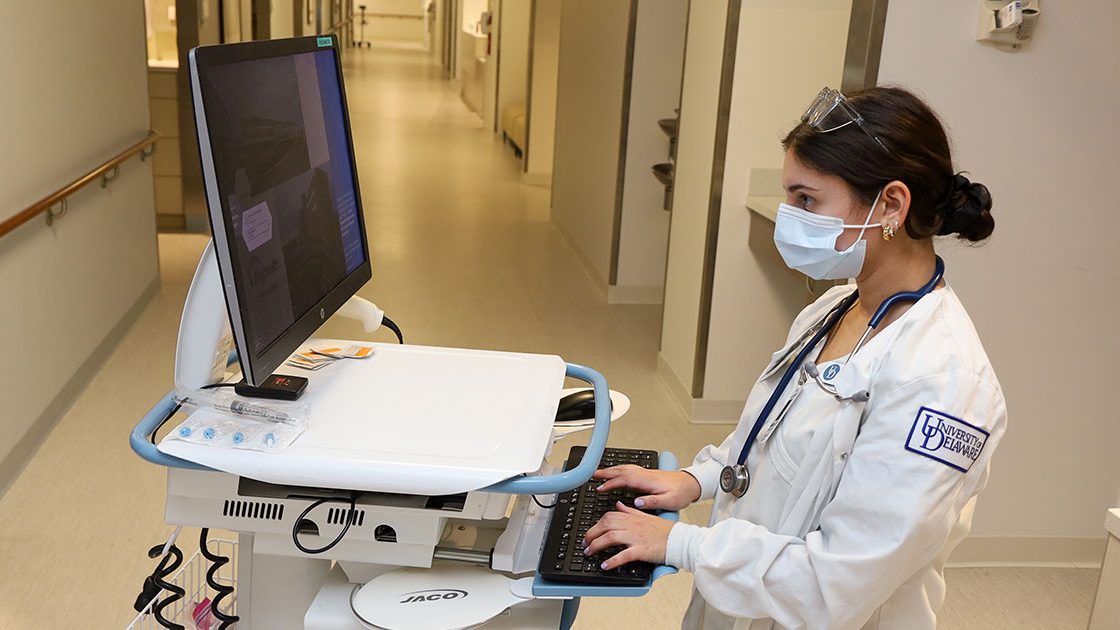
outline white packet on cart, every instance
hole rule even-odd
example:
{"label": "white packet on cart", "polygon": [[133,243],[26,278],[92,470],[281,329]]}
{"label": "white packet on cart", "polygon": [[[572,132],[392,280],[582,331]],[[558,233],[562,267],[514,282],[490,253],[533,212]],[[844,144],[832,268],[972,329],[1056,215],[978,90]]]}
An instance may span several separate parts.
{"label": "white packet on cart", "polygon": [[195,389],[177,388],[173,397],[176,402],[190,408],[201,409],[207,408],[219,411],[226,415],[230,415],[305,427],[310,415],[310,409],[305,401],[288,401],[258,398],[248,398],[236,395],[232,388]]}
{"label": "white packet on cart", "polygon": [[258,420],[251,417],[234,415],[207,408],[203,408],[192,414],[163,439],[168,440],[177,440],[220,447],[279,453],[288,447],[305,430],[302,425],[288,424],[266,420]]}

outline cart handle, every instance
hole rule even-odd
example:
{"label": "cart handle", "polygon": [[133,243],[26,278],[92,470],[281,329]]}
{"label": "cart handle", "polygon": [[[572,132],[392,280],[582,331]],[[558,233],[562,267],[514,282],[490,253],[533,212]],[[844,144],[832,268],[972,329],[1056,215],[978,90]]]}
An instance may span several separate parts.
{"label": "cart handle", "polygon": [[145,414],[131,432],[129,440],[132,450],[145,460],[155,464],[172,468],[181,468],[206,471],[214,471],[215,469],[160,452],[150,440],[150,436],[156,431],[160,424],[173,414],[177,404],[174,399],[174,390],[164,396],[154,407]]}
{"label": "cart handle", "polygon": [[[599,372],[581,365],[567,364],[566,375],[587,382],[593,386],[595,405],[595,424],[584,458],[575,469],[553,475],[511,478],[482,489],[487,492],[514,494],[552,494],[572,489],[590,479],[603,455],[606,446],[610,425],[611,408],[607,381]],[[144,460],[166,467],[206,471],[215,471],[215,469],[160,452],[149,438],[157,429],[175,410],[174,392],[169,392],[150,410],[143,416],[130,435],[130,447]]]}
{"label": "cart handle", "polygon": [[545,476],[523,476],[505,480],[484,488],[483,491],[510,494],[552,494],[572,489],[588,481],[595,471],[603,455],[607,442],[611,419],[611,409],[608,384],[604,376],[591,368],[568,363],[566,376],[585,381],[593,386],[595,406],[595,423],[586,452],[579,465],[569,471]]}

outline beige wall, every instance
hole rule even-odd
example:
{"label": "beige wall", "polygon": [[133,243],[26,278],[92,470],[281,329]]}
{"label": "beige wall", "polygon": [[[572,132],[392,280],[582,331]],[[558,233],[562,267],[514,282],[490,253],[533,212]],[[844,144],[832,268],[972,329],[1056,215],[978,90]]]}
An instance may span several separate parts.
{"label": "beige wall", "polygon": [[674,109],[679,106],[687,4],[679,0],[645,0],[637,4],[627,139],[617,277],[612,290],[612,301],[660,303],[662,296],[670,214],[663,209],[664,188],[650,171],[652,164],[669,161],[669,140],[657,124],[658,119],[675,117]]}
{"label": "beige wall", "polygon": [[879,81],[907,85],[923,93],[952,129],[958,165],[992,190],[996,230],[990,242],[980,249],[944,243],[939,248],[947,263],[947,278],[967,306],[1004,387],[1010,415],[1008,433],[994,459],[991,483],[977,510],[974,534],[981,536],[1101,537],[1104,509],[1115,505],[1120,484],[1120,428],[1115,400],[1115,369],[1120,350],[1118,280],[1120,272],[1120,216],[1112,191],[1120,158],[1120,38],[1120,3],[1107,0],[1077,3],[1047,2],[1033,44],[1018,53],[999,52],[972,41],[978,8],[973,0],[944,0],[934,12],[921,3],[891,3],[888,12]]}
{"label": "beige wall", "polygon": [[[40,217],[0,239],[0,348],[19,359],[0,366],[0,397],[5,403],[0,419],[0,462],[10,455],[15,444],[35,425],[75,372],[158,277],[151,162],[132,159],[121,166],[119,178],[105,190],[95,183],[71,198],[67,214],[49,228]],[[108,0],[96,3],[69,0],[49,3],[8,3],[0,28],[6,54],[0,56],[0,72],[8,98],[0,99],[0,118],[5,121],[1,143],[8,157],[0,171],[0,219],[7,218],[145,136],[149,125],[143,3],[130,0]],[[106,417],[106,426],[90,427],[90,431],[123,426],[121,417]],[[26,27],[30,24],[49,24],[52,36],[46,45],[41,30]],[[137,410],[107,409],[106,414],[133,413]]]}
{"label": "beige wall", "polygon": [[[498,132],[496,105],[498,93],[498,53],[500,45],[500,25],[498,17],[500,10],[501,0],[489,0],[487,7],[493,17],[489,39],[481,39],[480,53],[485,61],[482,66],[484,81],[484,93],[482,113],[484,127],[494,133]],[[489,43],[489,51],[486,50]]]}
{"label": "beige wall", "polygon": [[597,284],[605,290],[609,274],[618,166],[624,69],[629,19],[629,2],[599,2],[595,0],[565,0],[561,20],[553,189],[553,219],[588,267]]}
{"label": "beige wall", "polygon": [[476,25],[482,12],[488,10],[489,0],[460,0],[461,4],[461,28],[470,33],[476,33]]}
{"label": "beige wall", "polygon": [[[749,390],[771,353],[782,344],[794,317],[809,301],[803,277],[790,272],[782,263],[773,244],[773,224],[746,209],[748,174],[752,168],[782,168],[781,136],[795,124],[801,112],[823,85],[840,86],[851,1],[843,0],[807,2],[789,2],[777,8],[744,1],[740,19],[722,201],[704,390],[701,410],[719,410],[697,419],[736,421]],[[789,33],[797,32],[797,45],[790,46]]]}
{"label": "beige wall", "polygon": [[271,10],[270,17],[270,38],[273,39],[292,37],[294,33],[294,9],[293,0],[271,0],[270,5]]}
{"label": "beige wall", "polygon": [[551,181],[555,136],[560,24],[562,0],[535,0],[532,40],[532,69],[528,148],[526,156],[526,178],[542,183]]}
{"label": "beige wall", "polygon": [[708,215],[720,80],[728,6],[727,0],[690,2],[681,102],[681,116],[667,263],[660,356],[663,363],[671,372],[669,378],[678,385],[674,389],[690,390],[694,374],[698,324],[701,307],[701,286]]}
{"label": "beige wall", "polygon": [[507,105],[518,103],[525,107],[528,92],[529,37],[531,10],[531,2],[527,0],[506,0],[501,4],[500,23],[500,60],[498,74],[497,112],[500,126],[501,113]]}

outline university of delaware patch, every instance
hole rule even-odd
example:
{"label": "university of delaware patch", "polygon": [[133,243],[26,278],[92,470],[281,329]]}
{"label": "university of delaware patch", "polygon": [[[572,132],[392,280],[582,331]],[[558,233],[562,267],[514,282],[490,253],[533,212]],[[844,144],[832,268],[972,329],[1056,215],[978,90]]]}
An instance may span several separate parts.
{"label": "university of delaware patch", "polygon": [[905,446],[907,450],[940,462],[966,473],[979,456],[989,436],[989,432],[948,414],[925,407],[920,407]]}

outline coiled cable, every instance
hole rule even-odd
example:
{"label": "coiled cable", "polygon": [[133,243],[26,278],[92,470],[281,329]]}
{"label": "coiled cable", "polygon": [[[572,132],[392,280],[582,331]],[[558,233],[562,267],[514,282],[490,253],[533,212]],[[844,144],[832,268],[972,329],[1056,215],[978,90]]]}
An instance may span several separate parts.
{"label": "coiled cable", "polygon": [[166,618],[162,614],[164,609],[183,598],[186,593],[184,589],[173,583],[166,581],[166,578],[178,570],[183,561],[183,553],[174,545],[167,546],[162,543],[151,548],[148,553],[149,558],[153,559],[162,557],[157,567],[150,576],[146,579],[145,590],[149,591],[149,583],[161,590],[154,590],[153,596],[165,590],[171,594],[160,599],[152,606],[151,612],[160,626],[173,630],[186,630],[184,626]]}
{"label": "coiled cable", "polygon": [[199,548],[203,557],[211,563],[205,577],[206,583],[216,594],[209,605],[213,617],[222,622],[217,630],[224,630],[240,620],[238,616],[225,613],[220,608],[221,601],[232,594],[235,589],[219,582],[215,576],[219,569],[231,561],[227,557],[211,552],[208,547],[208,528],[201,528]]}

